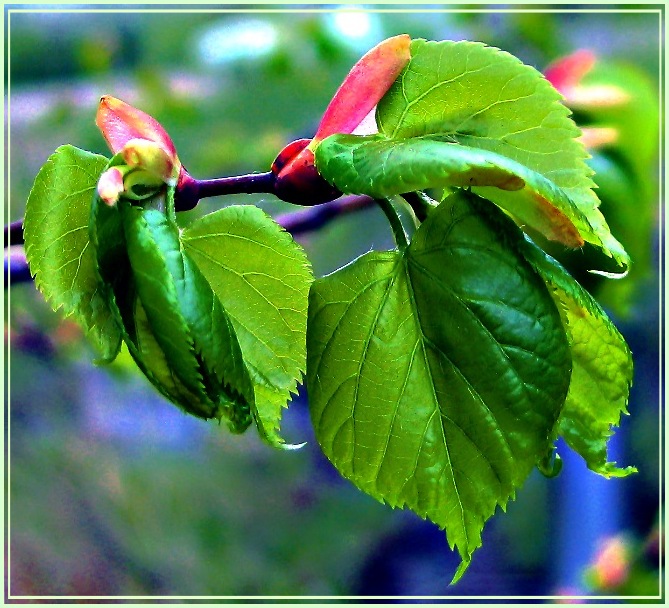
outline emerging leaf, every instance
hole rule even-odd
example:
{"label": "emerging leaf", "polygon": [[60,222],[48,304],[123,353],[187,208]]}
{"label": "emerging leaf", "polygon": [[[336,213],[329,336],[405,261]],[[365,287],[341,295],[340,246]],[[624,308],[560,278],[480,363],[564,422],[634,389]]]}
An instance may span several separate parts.
{"label": "emerging leaf", "polygon": [[569,350],[558,311],[542,281],[522,257],[507,245],[502,226],[511,222],[502,213],[468,192],[457,192],[441,204],[418,229],[405,252],[368,253],[340,271],[315,281],[310,294],[307,379],[313,423],[320,446],[339,471],[365,492],[393,506],[407,507],[445,529],[451,546],[456,546],[464,562],[455,577],[462,575],[475,549],[481,545],[481,529],[498,505],[503,507],[550,448],[552,432],[568,389],[571,366]]}
{"label": "emerging leaf", "polygon": [[306,353],[305,342],[309,286],[313,278],[304,252],[298,244],[260,209],[249,206],[231,206],[203,217],[186,228],[181,236],[184,249],[200,270],[223,303],[235,329],[244,359],[254,385],[256,416],[261,432],[275,446],[284,442],[278,434],[281,415],[305,368]]}
{"label": "emerging leaf", "polygon": [[234,330],[220,302],[197,267],[181,248],[177,226],[162,211],[142,208],[125,204],[122,213],[127,250],[139,299],[154,337],[166,356],[172,370],[187,389],[201,398],[196,411],[189,402],[179,404],[190,412],[206,418],[225,416],[234,432],[242,432],[249,425],[253,391]]}
{"label": "emerging leaf", "polygon": [[26,205],[24,227],[26,256],[37,287],[55,309],[62,308],[65,315],[72,315],[87,333],[104,360],[113,360],[120,347],[121,335],[102,291],[94,252],[90,246],[88,226],[92,200],[94,196],[98,179],[108,162],[106,158],[67,145],[58,148],[41,169],[36,178]]}

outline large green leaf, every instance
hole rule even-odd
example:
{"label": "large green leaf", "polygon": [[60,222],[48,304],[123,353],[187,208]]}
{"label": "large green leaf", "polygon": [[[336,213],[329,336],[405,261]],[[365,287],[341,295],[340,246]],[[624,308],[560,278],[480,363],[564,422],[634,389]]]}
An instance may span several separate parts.
{"label": "large green leaf", "polygon": [[546,283],[562,315],[570,346],[573,364],[571,381],[566,401],[559,420],[559,432],[568,444],[584,458],[589,468],[606,477],[621,477],[637,471],[634,467],[619,468],[607,461],[607,442],[612,434],[611,427],[619,425],[621,414],[625,414],[633,375],[632,355],[624,339],[594,299],[553,259],[529,241],[523,243],[523,253]]}
{"label": "large green leaf", "polygon": [[121,334],[113,316],[96,270],[97,263],[94,252],[90,245],[88,228],[92,202],[98,179],[108,162],[107,158],[67,145],[58,148],[39,171],[27,202],[24,222],[25,250],[36,285],[55,309],[62,308],[66,315],[72,315],[85,330],[104,360],[113,359],[120,349]]}
{"label": "large green leaf", "polygon": [[[568,115],[569,111],[560,102],[561,96],[539,72],[506,52],[474,42],[430,42],[415,39],[411,45],[411,60],[403,72],[378,105],[377,118],[380,133],[395,141],[411,137],[440,136],[457,143],[494,152],[512,159],[549,179],[563,191],[588,220],[589,228],[579,226],[579,232],[584,240],[602,248],[620,264],[628,266],[629,260],[623,248],[610,233],[605,221],[598,209],[599,201],[592,189],[591,171],[585,163],[587,155],[582,144],[574,138],[580,133]],[[478,190],[482,196],[515,213],[513,192],[486,187]]]}
{"label": "large green leaf", "polygon": [[335,273],[314,282],[310,293],[307,379],[313,423],[321,448],[341,473],[370,495],[393,506],[407,507],[445,529],[451,546],[456,546],[463,562],[455,578],[461,575],[481,541],[481,529],[498,505],[504,507],[533,467],[550,453],[554,427],[568,388],[571,365],[568,346],[560,316],[542,280],[517,252],[507,246],[504,232],[510,222],[501,212],[470,193],[459,192],[446,199],[423,223],[404,252],[369,253]]}
{"label": "large green leaf", "polygon": [[378,198],[434,187],[454,186],[473,187],[489,186],[510,192],[505,208],[520,220],[540,231],[548,238],[572,247],[584,245],[580,233],[589,229],[588,220],[569,199],[564,191],[542,175],[500,154],[451,142],[424,137],[417,137],[395,141],[380,135],[362,137],[351,135],[334,135],[323,141],[317,149],[316,156],[319,172],[344,193],[364,194]]}
{"label": "large green leaf", "polygon": [[122,201],[121,205],[127,250],[138,296],[152,334],[165,355],[171,369],[188,391],[200,397],[197,402],[183,401],[178,404],[201,417],[225,417],[233,431],[242,432],[250,422],[253,391],[234,330],[219,300],[197,267],[182,249],[177,225],[160,209],[144,209]]}
{"label": "large green leaf", "polygon": [[216,294],[223,303],[235,329],[243,355],[254,385],[256,414],[260,425],[270,442],[278,444],[283,441],[278,434],[281,415],[305,368],[306,350],[305,343],[308,297],[312,276],[308,262],[301,247],[260,209],[250,206],[231,206],[201,218],[186,228],[181,236],[184,249],[198,266]]}

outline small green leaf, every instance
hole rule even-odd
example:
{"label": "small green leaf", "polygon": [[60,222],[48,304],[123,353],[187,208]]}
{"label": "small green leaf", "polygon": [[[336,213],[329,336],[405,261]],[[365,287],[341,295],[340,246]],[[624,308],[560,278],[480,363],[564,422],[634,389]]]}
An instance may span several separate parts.
{"label": "small green leaf", "polygon": [[24,222],[25,250],[36,285],[55,309],[62,308],[65,315],[72,315],[88,334],[104,361],[112,361],[120,349],[121,335],[110,308],[99,278],[95,254],[89,240],[89,218],[97,181],[108,162],[107,158],[67,145],[58,148],[39,171],[27,202]]}
{"label": "small green leaf", "polygon": [[[621,265],[629,266],[629,259],[623,248],[611,234],[599,209],[599,201],[593,190],[592,171],[586,164],[587,154],[582,144],[575,139],[580,132],[569,116],[569,111],[561,102],[561,96],[539,72],[506,52],[474,42],[460,41],[427,42],[423,40],[414,40],[411,45],[411,61],[377,107],[377,120],[380,133],[394,141],[417,137],[441,137],[463,145],[490,151],[507,157],[544,176],[561,189],[588,220],[589,227],[578,225],[581,238],[601,248]],[[512,193],[500,189],[487,188],[477,191],[484,197],[505,208],[512,203]],[[539,201],[542,206],[553,201]]]}
{"label": "small green leaf", "polygon": [[607,441],[613,433],[611,427],[619,425],[622,414],[627,414],[626,408],[633,376],[633,363],[631,353],[624,339],[594,299],[551,257],[527,240],[523,245],[523,253],[546,283],[562,315],[570,346],[573,364],[572,377],[566,401],[559,420],[558,430],[569,446],[582,456],[590,469],[606,477],[623,477],[637,471],[634,467],[619,468],[607,461]]}
{"label": "small green leaf", "polygon": [[420,226],[407,250],[367,254],[337,272],[314,282],[310,295],[307,381],[313,423],[320,446],[342,475],[374,497],[396,507],[407,507],[445,529],[451,546],[456,546],[463,561],[455,579],[463,574],[474,550],[481,545],[481,529],[499,504],[503,509],[532,469],[551,448],[552,433],[569,385],[571,363],[567,341],[558,311],[541,279],[520,255],[507,245],[504,227],[512,223],[501,212],[468,192],[458,192],[444,201]]}
{"label": "small green leaf", "polygon": [[[233,328],[220,302],[197,267],[181,249],[178,227],[159,209],[143,209],[122,201],[122,213],[129,258],[139,299],[153,337],[163,352],[170,368],[189,393],[199,396],[198,402],[183,401],[178,404],[193,414],[207,418],[225,416],[234,432],[242,432],[250,422],[250,408],[253,401],[253,391]],[[141,336],[138,332],[138,346],[141,353]]]}
{"label": "small green leaf", "polygon": [[256,417],[260,430],[267,440],[276,445],[283,443],[278,433],[282,409],[295,391],[305,367],[306,352],[305,339],[309,287],[313,278],[307,259],[301,247],[260,209],[250,206],[230,206],[199,219],[185,229],[181,237],[184,249],[197,265],[225,307],[235,329],[243,355],[254,385]]}

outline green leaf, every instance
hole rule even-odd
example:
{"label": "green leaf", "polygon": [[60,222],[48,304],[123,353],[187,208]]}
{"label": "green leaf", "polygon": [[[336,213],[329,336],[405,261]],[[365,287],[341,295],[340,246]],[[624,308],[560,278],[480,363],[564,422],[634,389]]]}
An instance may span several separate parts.
{"label": "green leaf", "polygon": [[36,285],[55,310],[62,308],[65,315],[72,315],[87,333],[104,361],[113,360],[120,348],[121,334],[113,316],[96,270],[96,258],[89,241],[89,222],[91,207],[98,179],[108,162],[107,158],[68,145],[58,148],[39,171],[27,202],[24,223],[25,251]]}
{"label": "green leaf", "polygon": [[236,332],[244,359],[254,384],[256,417],[260,430],[270,442],[276,445],[283,443],[278,433],[282,412],[305,368],[306,351],[305,342],[309,286],[313,277],[306,257],[301,247],[260,209],[250,206],[230,206],[199,219],[185,229],[181,237],[184,249],[197,265],[225,307]]}
{"label": "green leaf", "polygon": [[405,252],[370,252],[337,272],[314,282],[310,295],[307,381],[313,423],[320,446],[342,475],[374,497],[396,507],[407,507],[445,529],[450,545],[457,547],[463,562],[455,577],[462,575],[475,549],[481,545],[481,529],[498,505],[504,508],[532,469],[551,448],[552,433],[569,385],[571,361],[561,318],[542,280],[519,254],[508,246],[505,235],[511,220],[471,193],[459,192],[446,199],[421,225]]}
{"label": "green leaf", "polygon": [[607,461],[607,441],[613,433],[610,427],[619,425],[622,414],[627,414],[626,408],[633,376],[633,363],[631,353],[624,339],[594,299],[551,257],[527,240],[523,245],[524,255],[544,280],[561,312],[569,341],[573,365],[570,387],[559,421],[559,432],[570,446],[583,457],[590,469],[606,477],[623,477],[637,471],[634,467],[619,468]]}
{"label": "green leaf", "polygon": [[572,247],[584,245],[580,233],[590,228],[587,219],[573,204],[562,190],[545,177],[510,159],[495,153],[450,142],[418,137],[394,141],[379,135],[361,137],[353,135],[334,135],[323,141],[316,150],[317,167],[322,176],[345,193],[365,194],[377,198],[381,198],[434,187],[475,187],[488,186],[508,191],[506,209],[518,219],[540,231],[548,238]]}
{"label": "green leaf", "polygon": [[[429,42],[415,39],[411,45],[411,60],[398,79],[378,105],[377,120],[380,132],[393,141],[415,137],[438,136],[463,145],[490,151],[507,157],[546,177],[562,190],[587,219],[589,227],[581,226],[571,217],[584,240],[600,247],[620,264],[627,267],[629,259],[623,248],[611,234],[598,208],[599,200],[593,191],[592,172],[585,163],[587,154],[582,144],[575,139],[580,132],[569,117],[569,110],[560,102],[561,96],[539,72],[506,52],[474,42]],[[486,187],[477,190],[482,196],[513,212],[513,193],[499,189]]]}
{"label": "green leaf", "polygon": [[197,267],[181,249],[178,226],[160,210],[137,207],[122,201],[122,213],[128,254],[139,299],[153,337],[165,355],[169,367],[187,391],[199,397],[198,402],[180,401],[180,405],[193,414],[206,418],[225,416],[234,432],[242,432],[250,422],[250,408],[253,401],[253,391],[234,330],[220,302]]}

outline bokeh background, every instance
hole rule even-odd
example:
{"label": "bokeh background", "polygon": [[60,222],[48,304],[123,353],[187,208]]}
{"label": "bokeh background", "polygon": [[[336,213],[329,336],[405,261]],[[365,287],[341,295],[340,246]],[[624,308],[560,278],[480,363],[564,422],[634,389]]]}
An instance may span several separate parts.
{"label": "bokeh background", "polygon": [[[293,12],[154,12],[39,11],[6,13],[8,28],[9,141],[8,220],[20,219],[35,174],[54,149],[65,142],[102,154],[108,151],[93,122],[99,96],[108,92],[156,116],[169,131],[189,172],[202,178],[266,170],[286,142],[311,135],[326,104],[353,63],[380,39],[403,32],[430,39],[476,39],[509,51],[539,69],[581,47],[594,51],[599,59],[592,79],[621,87],[630,97],[623,107],[576,112],[578,124],[618,128],[618,142],[592,153],[603,213],[636,262],[628,278],[616,283],[585,273],[596,261],[584,253],[555,252],[600,300],[627,339],[635,355],[636,375],[627,416],[611,442],[611,460],[638,466],[639,474],[623,480],[601,480],[563,446],[564,472],[551,481],[534,472],[506,511],[490,520],[469,571],[455,588],[448,585],[459,560],[449,549],[443,533],[417,516],[381,505],[342,479],[320,453],[310,426],[306,397],[302,391],[285,414],[283,429],[288,441],[308,443],[301,451],[277,452],[261,443],[254,432],[232,437],[225,428],[190,418],[158,396],[124,356],[110,367],[94,367],[91,351],[75,326],[51,311],[30,282],[5,289],[8,405],[9,588],[12,596],[445,596],[658,595],[660,551],[659,300],[658,106],[660,29],[658,12],[549,12],[543,10],[435,11],[395,6],[391,12],[296,8]],[[368,250],[392,245],[387,224],[374,208],[343,217],[299,238],[320,276]],[[182,221],[231,203],[254,203],[274,214],[296,210],[269,197],[241,196],[205,200]]]}

